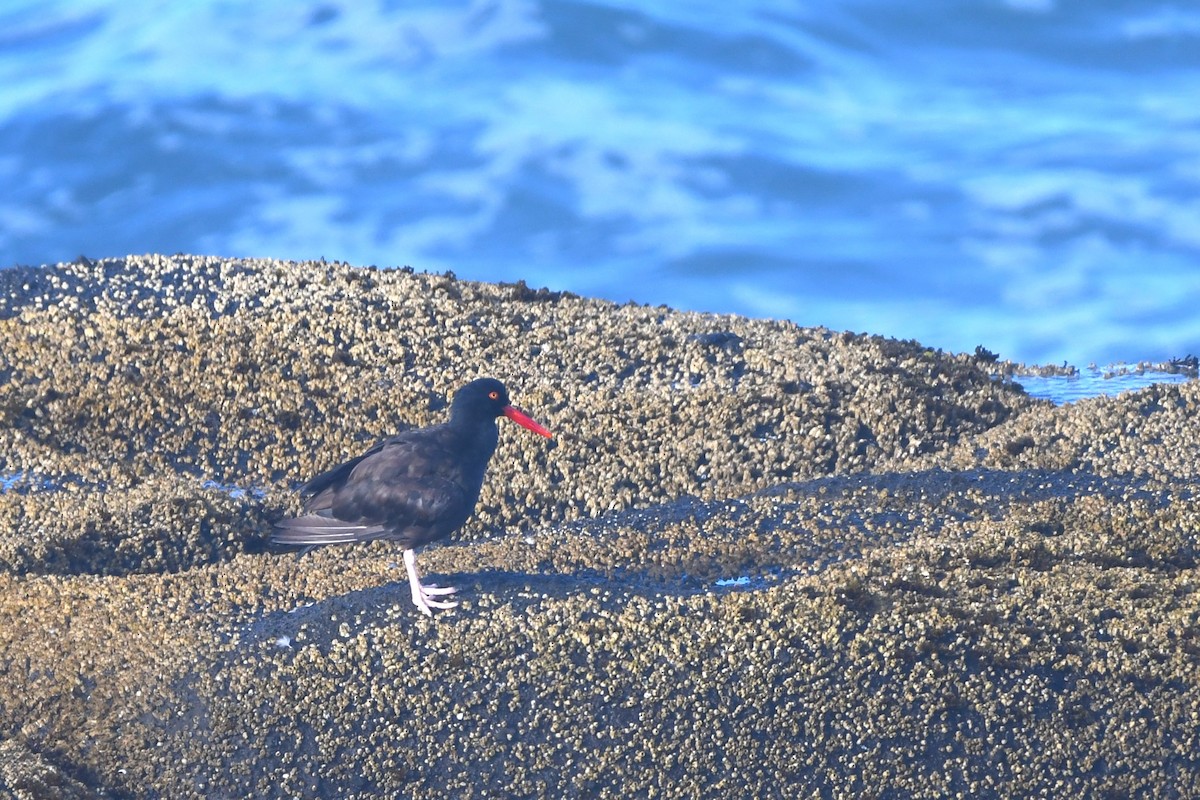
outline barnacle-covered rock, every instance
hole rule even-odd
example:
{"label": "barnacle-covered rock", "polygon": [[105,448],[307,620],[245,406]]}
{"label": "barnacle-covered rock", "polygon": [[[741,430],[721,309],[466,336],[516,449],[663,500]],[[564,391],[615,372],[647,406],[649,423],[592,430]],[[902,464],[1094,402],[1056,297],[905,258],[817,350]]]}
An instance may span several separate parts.
{"label": "barnacle-covered rock", "polygon": [[[0,686],[0,788],[18,797],[497,797],[993,796],[1186,795],[1200,778],[1200,692],[1193,677],[1199,642],[1196,382],[1056,408],[986,374],[975,357],[928,351],[918,344],[765,321],[608,303],[542,290],[338,264],[147,256],[0,272],[0,661],[13,679]],[[454,387],[491,373],[557,435],[553,445],[504,430],[477,513],[458,541],[423,554],[422,567],[459,585],[463,605],[427,620],[411,606],[398,551],[382,543],[296,555],[262,551],[272,522],[296,510],[293,486],[400,427],[438,420]]]}

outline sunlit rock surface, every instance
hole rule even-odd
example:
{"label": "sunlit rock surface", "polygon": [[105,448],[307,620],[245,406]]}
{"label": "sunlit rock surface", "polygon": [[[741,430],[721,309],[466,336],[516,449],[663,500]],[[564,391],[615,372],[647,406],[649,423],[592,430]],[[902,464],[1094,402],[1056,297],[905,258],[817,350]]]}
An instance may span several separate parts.
{"label": "sunlit rock surface", "polygon": [[[0,272],[0,660],[9,679],[0,684],[0,792],[19,797],[630,797],[1184,795],[1200,782],[1200,597],[1197,593],[1197,382],[1055,407],[987,374],[987,365],[906,342],[764,321],[603,302],[527,288],[333,264],[148,256]],[[272,522],[297,510],[296,485],[402,427],[442,420],[452,390],[481,374],[496,376],[557,439],[520,436],[505,421],[477,514],[455,542],[424,553],[422,568],[460,585],[463,606],[425,620],[411,603],[397,548],[381,543],[294,555],[263,550]]]}

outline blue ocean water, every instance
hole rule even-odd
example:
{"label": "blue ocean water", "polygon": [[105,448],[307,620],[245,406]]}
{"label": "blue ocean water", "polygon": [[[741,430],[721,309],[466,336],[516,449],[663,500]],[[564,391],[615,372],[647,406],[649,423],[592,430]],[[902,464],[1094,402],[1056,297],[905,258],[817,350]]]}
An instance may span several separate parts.
{"label": "blue ocean water", "polygon": [[1200,350],[1200,6],[1192,2],[1012,0],[697,3],[689,0],[496,0],[492,2],[101,2],[97,0],[7,1],[0,11],[0,266],[157,251],[336,260],[441,271],[482,280],[517,280],[609,298],[760,316],[919,340],[929,346],[962,352],[981,344],[1007,358],[1032,362],[1164,360]]}

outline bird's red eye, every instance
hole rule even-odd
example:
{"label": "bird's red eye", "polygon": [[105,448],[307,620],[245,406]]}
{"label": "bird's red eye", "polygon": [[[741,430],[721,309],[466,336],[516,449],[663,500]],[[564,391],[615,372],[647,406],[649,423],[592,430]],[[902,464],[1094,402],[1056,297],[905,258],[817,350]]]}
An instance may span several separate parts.
{"label": "bird's red eye", "polygon": [[488,393],[489,398],[493,400],[499,400],[499,391],[494,390]]}

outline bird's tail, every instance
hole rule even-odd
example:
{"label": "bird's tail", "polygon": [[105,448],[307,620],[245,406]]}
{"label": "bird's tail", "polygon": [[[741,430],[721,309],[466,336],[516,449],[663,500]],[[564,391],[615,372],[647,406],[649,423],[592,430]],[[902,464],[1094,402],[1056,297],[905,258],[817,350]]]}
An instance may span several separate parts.
{"label": "bird's tail", "polygon": [[384,526],[376,524],[351,523],[318,514],[310,514],[277,523],[268,541],[271,545],[294,546],[307,546],[356,543],[379,538],[385,534]]}

